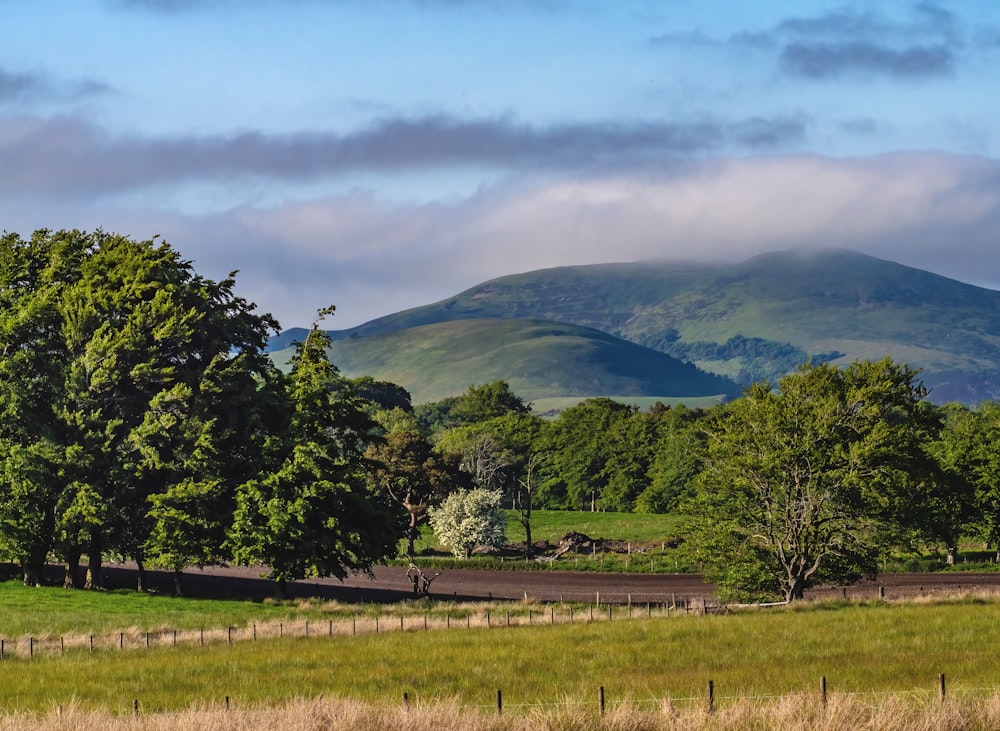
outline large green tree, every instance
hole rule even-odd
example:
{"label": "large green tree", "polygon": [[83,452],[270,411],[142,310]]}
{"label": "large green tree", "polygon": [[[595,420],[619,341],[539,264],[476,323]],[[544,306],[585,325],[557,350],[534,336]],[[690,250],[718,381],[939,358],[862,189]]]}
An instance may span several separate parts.
{"label": "large green tree", "polygon": [[606,435],[617,422],[628,419],[634,412],[629,406],[607,398],[592,398],[563,411],[556,420],[545,424],[538,439],[538,450],[546,455],[543,467],[544,476],[539,487],[539,496],[548,507],[597,511],[602,494],[607,482],[606,464],[608,457]]}
{"label": "large green tree", "polygon": [[[0,429],[0,461],[8,478],[0,486],[0,521],[16,525],[20,516],[44,515],[43,530],[21,531],[33,544],[10,547],[30,580],[39,573],[39,558],[54,550],[68,563],[67,583],[76,584],[81,553],[88,556],[89,584],[101,586],[101,561],[107,552],[135,559],[142,566],[150,531],[149,497],[195,476],[223,477],[223,484],[234,485],[244,457],[257,452],[245,427],[250,421],[244,413],[259,382],[272,369],[263,349],[277,323],[234,294],[234,277],[217,282],[203,278],[168,244],[155,240],[139,241],[106,232],[38,231],[27,242],[15,234],[3,235],[0,247],[0,409],[10,417]],[[224,460],[192,459],[183,453],[208,442]]]}
{"label": "large green tree", "polygon": [[280,597],[286,595],[288,582],[308,577],[345,576],[350,572],[368,571],[380,560],[394,556],[403,526],[401,514],[385,496],[369,487],[363,455],[375,426],[364,410],[364,403],[346,386],[328,356],[329,336],[315,322],[304,341],[297,344],[284,390],[290,412],[287,428],[273,437],[267,446],[269,466],[239,488],[231,536],[235,559],[244,565],[265,565]]}
{"label": "large green tree", "polygon": [[781,380],[777,391],[765,385],[752,386],[708,427],[707,455],[695,512],[698,516],[690,537],[708,578],[717,581],[724,592],[739,596],[781,595],[788,601],[802,598],[805,588],[822,581],[846,581],[875,572],[881,551],[901,528],[923,523],[922,507],[941,485],[926,448],[936,437],[939,425],[934,412],[923,405],[926,390],[911,369],[887,359],[877,362],[857,362],[842,370],[829,365],[809,365]]}

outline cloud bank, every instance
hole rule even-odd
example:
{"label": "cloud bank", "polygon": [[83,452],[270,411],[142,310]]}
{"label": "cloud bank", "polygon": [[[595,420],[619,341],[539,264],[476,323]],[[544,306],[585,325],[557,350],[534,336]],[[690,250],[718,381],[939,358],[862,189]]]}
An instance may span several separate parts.
{"label": "cloud bank", "polygon": [[363,194],[322,198],[267,208],[242,207],[199,217],[160,211],[63,211],[73,226],[106,227],[140,237],[162,234],[211,277],[241,268],[240,290],[253,301],[264,302],[286,327],[304,325],[318,306],[338,305],[337,327],[349,327],[389,312],[441,299],[497,275],[553,266],[635,260],[736,261],[767,251],[795,248],[846,247],[981,285],[1000,285],[1000,162],[982,158],[924,154],[898,154],[856,159],[792,156],[690,162],[657,172],[579,176],[547,180],[512,179],[458,201],[421,205],[394,205]]}

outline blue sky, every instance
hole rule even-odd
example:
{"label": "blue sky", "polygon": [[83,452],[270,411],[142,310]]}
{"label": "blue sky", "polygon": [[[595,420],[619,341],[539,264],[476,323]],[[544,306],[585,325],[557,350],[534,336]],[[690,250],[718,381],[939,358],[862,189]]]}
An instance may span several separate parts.
{"label": "blue sky", "polygon": [[843,246],[987,287],[1000,287],[1000,3],[991,1],[842,3],[702,0],[78,0],[0,0],[0,228],[27,236],[36,228],[102,228],[143,239],[160,234],[210,277],[238,269],[239,291],[288,327],[308,325],[319,306],[337,305],[332,327],[350,327],[377,316],[443,298],[491,277],[556,265],[656,259],[735,261],[777,249]]}

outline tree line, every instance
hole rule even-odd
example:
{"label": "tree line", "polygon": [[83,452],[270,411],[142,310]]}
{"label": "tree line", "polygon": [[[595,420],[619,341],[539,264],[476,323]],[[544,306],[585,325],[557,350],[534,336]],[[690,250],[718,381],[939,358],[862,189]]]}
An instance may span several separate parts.
{"label": "tree line", "polygon": [[[889,548],[932,541],[955,551],[960,535],[1000,544],[1000,405],[935,407],[914,371],[889,359],[842,368],[812,363],[772,385],[753,384],[740,399],[708,410],[657,405],[646,411],[605,398],[588,399],[551,419],[542,419],[503,381],[470,386],[463,395],[415,406],[402,386],[369,378],[345,379],[329,359],[329,338],[319,326],[332,309],[322,310],[296,349],[287,373],[277,369],[265,349],[278,324],[235,293],[235,273],[218,282],[202,277],[168,243],[97,232],[41,230],[26,240],[12,233],[0,239],[0,554],[20,565],[25,582],[38,583],[52,558],[64,564],[66,586],[101,587],[101,562],[111,557],[136,561],[142,584],[146,565],[173,570],[179,593],[185,568],[223,563],[267,566],[280,595],[290,580],[363,571],[395,555],[401,539],[412,556],[419,530],[438,510],[437,524],[448,532],[447,517],[504,505],[516,511],[527,532],[526,553],[532,553],[531,513],[534,508],[685,513],[691,515],[684,547],[730,596],[800,596],[808,585],[872,573]],[[469,531],[452,531],[463,554],[472,546]],[[449,496],[466,498],[444,507]]]}

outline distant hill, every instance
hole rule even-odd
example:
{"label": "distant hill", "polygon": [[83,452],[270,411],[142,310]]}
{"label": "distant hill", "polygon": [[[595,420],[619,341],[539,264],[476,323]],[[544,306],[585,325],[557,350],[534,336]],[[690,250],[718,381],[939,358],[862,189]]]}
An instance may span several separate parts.
{"label": "distant hill", "polygon": [[658,262],[562,267],[493,279],[446,300],[376,319],[359,327],[331,333],[336,338],[381,336],[419,326],[474,318],[547,320],[589,327],[684,360],[743,383],[776,378],[808,359],[838,363],[889,355],[920,369],[935,401],[959,400],[970,404],[985,398],[1000,398],[1000,293],[847,250],[791,251],[766,254],[735,265],[698,265]]}
{"label": "distant hill", "polygon": [[[564,323],[516,320],[470,319],[419,326],[391,332],[343,338],[333,343],[331,357],[343,374],[351,377],[367,375],[397,383],[409,390],[416,404],[463,393],[469,385],[501,379],[508,381],[515,393],[528,401],[557,397],[585,398],[594,396],[653,397],[671,401],[711,397],[721,400],[738,396],[742,390],[732,381],[703,371],[669,356],[597,330]],[[288,348],[271,353],[278,365],[287,365],[292,349]]]}

